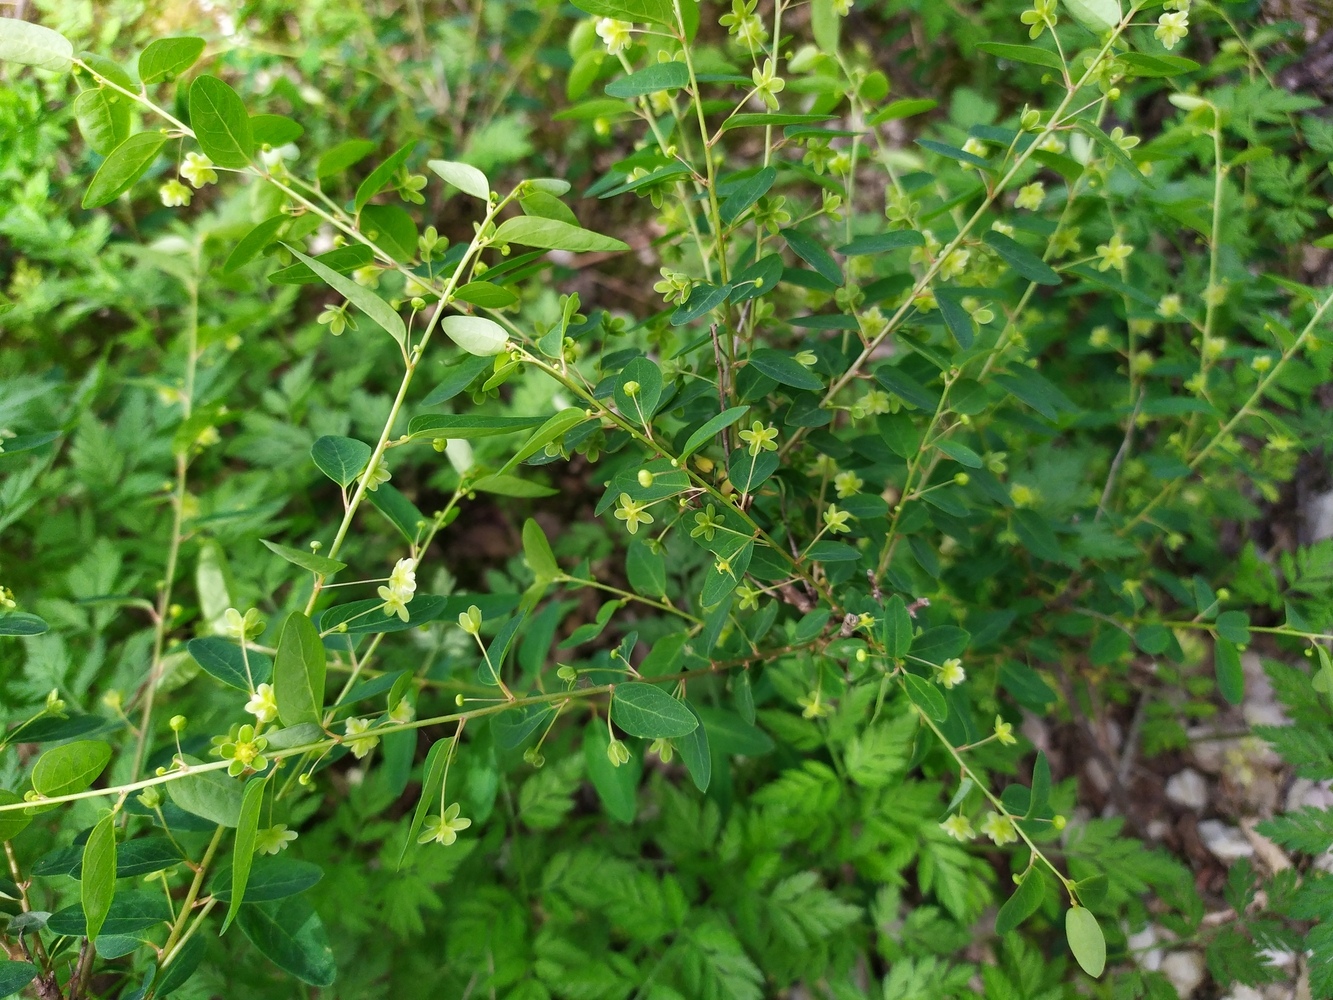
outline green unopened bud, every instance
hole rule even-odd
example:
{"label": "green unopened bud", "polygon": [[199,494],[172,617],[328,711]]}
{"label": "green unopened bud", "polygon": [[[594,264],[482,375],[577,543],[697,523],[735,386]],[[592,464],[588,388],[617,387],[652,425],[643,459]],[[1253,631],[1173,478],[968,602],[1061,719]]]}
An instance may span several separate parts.
{"label": "green unopened bud", "polygon": [[524,753],[524,760],[530,765],[535,768],[541,768],[545,762],[544,756],[536,746],[527,749]]}
{"label": "green unopened bud", "polygon": [[146,808],[152,810],[157,809],[161,804],[161,795],[156,787],[150,787],[143,790],[137,798],[140,804]]}
{"label": "green unopened bud", "polygon": [[617,739],[610,740],[607,750],[607,756],[609,761],[617,768],[629,762],[630,754],[628,749],[623,742]]}
{"label": "green unopened bud", "polygon": [[460,708],[464,706],[465,702],[464,694],[460,693],[455,696],[455,705]]}
{"label": "green unopened bud", "polygon": [[447,447],[448,439],[444,437],[440,437],[432,440],[432,448],[438,453],[444,453]]}
{"label": "green unopened bud", "polygon": [[478,635],[483,621],[482,614],[478,606],[472,604],[466,612],[458,614],[458,625],[470,635],[474,636]]}
{"label": "green unopened bud", "polygon": [[571,683],[577,679],[577,671],[572,666],[566,665],[561,665],[557,671],[557,677],[564,682]]}
{"label": "green unopened bud", "polygon": [[632,398],[636,396],[640,390],[640,384],[634,380],[629,380],[623,384],[622,389],[626,395]]}
{"label": "green unopened bud", "polygon": [[425,300],[419,296],[414,296],[410,301],[410,305],[414,311],[419,311],[425,308],[426,304]]}
{"label": "green unopened bud", "polygon": [[646,488],[652,487],[655,477],[653,473],[646,469],[640,469],[637,475],[637,480],[641,487]]}
{"label": "green unopened bud", "polygon": [[970,476],[964,472],[958,472],[953,478],[954,484],[961,486],[966,486],[970,481]]}
{"label": "green unopened bud", "polygon": [[1067,818],[1063,815],[1058,814],[1052,818],[1052,827],[1057,831],[1061,831],[1067,826]]}
{"label": "green unopened bud", "polygon": [[185,730],[188,722],[187,718],[183,715],[174,715],[169,721],[169,726],[174,733],[179,733]]}

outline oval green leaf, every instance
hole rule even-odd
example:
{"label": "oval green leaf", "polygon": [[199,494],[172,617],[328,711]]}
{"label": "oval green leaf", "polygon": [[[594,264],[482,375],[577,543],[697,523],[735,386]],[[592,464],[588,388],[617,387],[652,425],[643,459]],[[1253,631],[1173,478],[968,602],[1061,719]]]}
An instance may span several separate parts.
{"label": "oval green leaf", "polygon": [[241,99],[231,87],[219,78],[207,75],[196,78],[190,88],[189,103],[191,124],[201,149],[216,165],[226,168],[242,168],[248,166],[255,146],[249,116]]}
{"label": "oval green leaf", "polygon": [[281,629],[274,664],[274,691],[280,720],[285,727],[304,723],[320,724],[324,697],[326,662],[325,650],[315,626],[303,613],[293,611],[288,615]]}
{"label": "oval green leaf", "polygon": [[82,207],[86,209],[98,207],[109,203],[126,191],[148,170],[166,140],[166,136],[159,132],[143,132],[130,136],[114,149],[101,166],[90,183],[82,202]]}
{"label": "oval green leaf", "polygon": [[110,761],[112,751],[108,744],[91,740],[82,740],[55,747],[45,752],[38,760],[32,774],[33,788],[45,797],[52,797],[76,793],[86,789],[97,779]]}
{"label": "oval green leaf", "polygon": [[615,685],[610,710],[611,720],[625,732],[633,736],[650,739],[682,737],[692,732],[699,724],[698,719],[685,704],[653,685],[638,681]]}
{"label": "oval green leaf", "polygon": [[1104,935],[1094,915],[1084,907],[1074,906],[1066,913],[1066,934],[1070,948],[1081,968],[1089,975],[1095,978],[1101,975],[1105,968],[1106,950]]}

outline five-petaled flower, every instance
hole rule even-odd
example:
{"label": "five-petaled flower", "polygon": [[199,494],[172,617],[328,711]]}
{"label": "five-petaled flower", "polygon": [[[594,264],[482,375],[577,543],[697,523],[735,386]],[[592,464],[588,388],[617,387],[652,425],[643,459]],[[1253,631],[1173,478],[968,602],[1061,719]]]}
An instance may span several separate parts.
{"label": "five-petaled flower", "polygon": [[397,562],[390,576],[387,587],[383,586],[378,588],[378,594],[384,602],[383,610],[386,617],[395,614],[404,622],[410,621],[406,606],[412,599],[416,589],[415,570],[415,561],[410,558],[403,558]]}
{"label": "five-petaled flower", "polygon": [[835,504],[831,504],[823,513],[824,526],[832,533],[845,533],[851,530],[848,522],[852,515],[847,511],[839,510]]}
{"label": "five-petaled flower", "polygon": [[807,719],[823,718],[829,714],[829,706],[823,702],[819,691],[815,691],[805,696],[798,696],[797,703],[803,707],[802,716]]}
{"label": "five-petaled flower", "polygon": [[969,841],[976,835],[969,818],[957,813],[950,816],[940,824],[941,829],[953,839],[963,842]]}
{"label": "five-petaled flower", "polygon": [[717,514],[713,504],[708,504],[705,512],[696,512],[694,516],[695,526],[689,533],[692,538],[704,537],[708,541],[712,541],[717,528],[722,524],[725,516]]}
{"label": "five-petaled flower", "polygon": [[259,773],[267,768],[267,761],[262,755],[268,744],[264,737],[257,737],[253,726],[246,724],[239,727],[234,736],[221,744],[217,751],[220,757],[231,761],[227,769],[229,775],[233,777],[240,776],[248,767]]}
{"label": "five-petaled flower", "polygon": [[185,162],[179,169],[179,174],[187,180],[195,189],[199,189],[208,184],[217,182],[218,176],[213,167],[213,161],[206,155],[189,151],[185,157]]}
{"label": "five-petaled flower", "polygon": [[1189,25],[1187,12],[1172,12],[1162,14],[1159,19],[1158,26],[1154,32],[1155,37],[1160,41],[1166,49],[1170,50],[1187,36]]}
{"label": "five-petaled flower", "polygon": [[628,493],[621,493],[618,502],[618,506],[614,513],[615,517],[626,522],[626,527],[630,534],[636,534],[639,524],[652,524],[655,518],[647,512],[647,505],[633,500]]}
{"label": "five-petaled flower", "polygon": [[1098,271],[1105,272],[1113,267],[1119,270],[1123,271],[1129,257],[1135,249],[1132,245],[1124,243],[1119,234],[1115,233],[1107,243],[1099,245],[1096,250],[1097,255],[1100,259],[1098,265]]}
{"label": "five-petaled flower", "polygon": [[959,658],[949,658],[938,668],[937,681],[947,689],[951,689],[966,680],[966,674]]}
{"label": "five-petaled flower", "polygon": [[379,737],[372,735],[360,735],[365,733],[372,727],[373,723],[371,719],[357,718],[350,718],[346,721],[344,741],[357,760],[367,756],[379,743]]}
{"label": "five-petaled flower", "polygon": [[159,196],[164,206],[169,207],[181,207],[189,205],[193,194],[188,187],[181,183],[178,179],[172,178],[161,185],[159,189]]}
{"label": "five-petaled flower", "polygon": [[777,428],[771,425],[765,427],[761,421],[755,420],[750,428],[739,432],[740,439],[748,445],[749,454],[753,457],[757,457],[763,450],[777,450],[777,443],[778,432]]}
{"label": "five-petaled flower", "polygon": [[997,714],[994,729],[994,735],[998,742],[1003,745],[1013,745],[1017,743],[1017,739],[1013,734],[1013,724],[1005,721]]}
{"label": "five-petaled flower", "polygon": [[632,43],[631,31],[633,27],[632,23],[623,21],[608,17],[602,17],[596,23],[595,30],[606,46],[609,54],[616,55],[629,47]]}
{"label": "five-petaled flower", "polygon": [[286,824],[275,824],[275,825],[257,832],[255,842],[255,853],[274,855],[286,849],[288,845],[298,837],[298,833],[288,829]]}
{"label": "five-petaled flower", "polygon": [[980,828],[982,833],[990,837],[997,846],[1002,846],[1014,842],[1018,839],[1018,833],[1012,820],[1008,817],[995,812],[990,812],[982,823]]}
{"label": "five-petaled flower", "polygon": [[460,817],[461,805],[456,802],[448,806],[441,815],[428,817],[418,838],[418,844],[425,844],[433,841],[448,846],[456,842],[458,832],[470,828],[472,821],[468,818]]}
{"label": "five-petaled flower", "polygon": [[271,683],[261,683],[245,705],[245,710],[255,716],[257,721],[261,724],[266,724],[275,720],[278,716],[278,709],[274,689]]}
{"label": "five-petaled flower", "polygon": [[1040,209],[1045,197],[1044,183],[1037,181],[1021,187],[1015,200],[1015,204],[1017,208],[1033,211]]}
{"label": "five-petaled flower", "polygon": [[837,474],[834,478],[833,482],[838,498],[842,499],[857,493],[865,483],[855,472],[848,471]]}

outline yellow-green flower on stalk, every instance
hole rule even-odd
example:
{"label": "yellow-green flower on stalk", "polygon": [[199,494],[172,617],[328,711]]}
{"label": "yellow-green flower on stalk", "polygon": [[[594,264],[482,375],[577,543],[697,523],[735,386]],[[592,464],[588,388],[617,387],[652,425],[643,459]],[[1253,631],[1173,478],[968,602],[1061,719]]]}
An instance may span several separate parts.
{"label": "yellow-green flower on stalk", "polygon": [[460,803],[452,803],[441,815],[428,817],[423,825],[423,829],[417,840],[419,845],[434,842],[449,846],[456,842],[458,832],[468,829],[472,822],[469,818],[459,816],[461,809]]}
{"label": "yellow-green flower on stalk", "polygon": [[635,501],[626,493],[621,493],[618,501],[619,505],[613,515],[618,519],[626,522],[626,527],[630,534],[637,534],[638,524],[652,524],[655,518],[647,512],[646,505]]}
{"label": "yellow-green flower on stalk", "polygon": [[757,457],[763,450],[777,450],[778,429],[772,425],[766,426],[757,420],[752,423],[751,428],[739,431],[739,437],[748,447],[749,454],[753,457]]}
{"label": "yellow-green flower on stalk", "polygon": [[960,814],[953,814],[940,824],[941,829],[952,838],[961,842],[967,842],[975,837],[975,832],[968,818]]}
{"label": "yellow-green flower on stalk", "polygon": [[373,721],[369,719],[357,718],[350,718],[346,721],[344,741],[348,748],[357,759],[363,759],[377,746],[380,741],[378,736],[370,735],[363,735],[373,726]]}

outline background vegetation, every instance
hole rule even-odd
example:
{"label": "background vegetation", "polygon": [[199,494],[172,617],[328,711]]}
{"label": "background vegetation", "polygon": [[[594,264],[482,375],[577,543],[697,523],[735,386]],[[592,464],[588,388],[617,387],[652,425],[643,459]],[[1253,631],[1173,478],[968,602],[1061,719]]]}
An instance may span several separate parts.
{"label": "background vegetation", "polygon": [[0,30],[0,669],[1,995],[60,997],[932,998],[1333,996],[1333,728],[1333,543],[1328,523],[1330,158],[1327,11],[1227,2],[814,0],[811,4],[637,0],[191,4],[63,1],[8,4]]}

